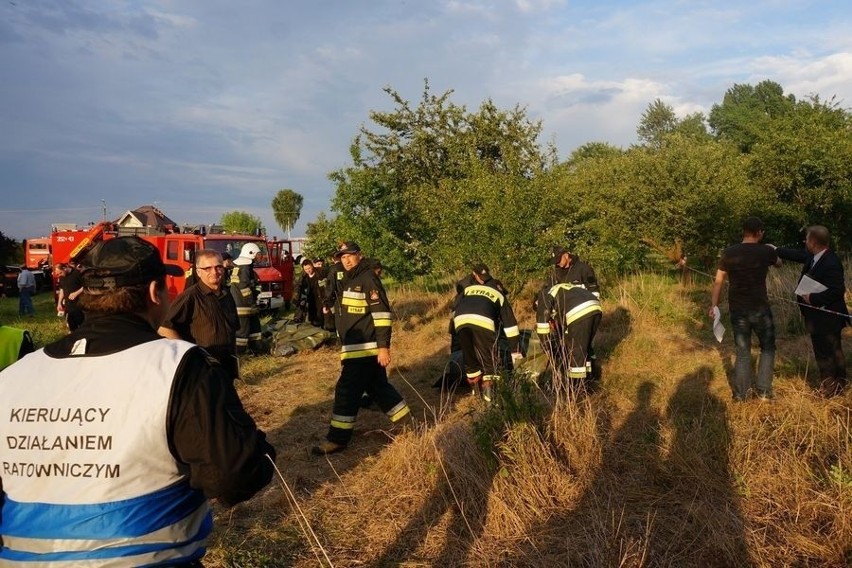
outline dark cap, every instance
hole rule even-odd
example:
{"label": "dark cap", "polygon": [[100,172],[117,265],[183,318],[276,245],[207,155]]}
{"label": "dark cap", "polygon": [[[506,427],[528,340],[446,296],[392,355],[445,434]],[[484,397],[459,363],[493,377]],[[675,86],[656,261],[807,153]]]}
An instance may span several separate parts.
{"label": "dark cap", "polygon": [[561,261],[563,254],[570,254],[569,249],[563,246],[553,246],[551,253],[552,260],[554,265],[559,264]]}
{"label": "dark cap", "polygon": [[473,274],[477,275],[481,280],[486,281],[490,279],[491,277],[489,269],[484,263],[478,263],[472,266],[472,270]]}
{"label": "dark cap", "polygon": [[347,254],[351,254],[361,252],[361,249],[357,243],[350,241],[341,242],[337,250],[333,253],[333,257],[335,260],[339,259],[342,255]]}
{"label": "dark cap", "polygon": [[150,243],[138,237],[128,236],[98,242],[85,256],[80,262],[84,267],[82,274],[84,288],[111,289],[146,284],[165,275],[180,276],[185,274],[179,266],[163,263],[158,249]]}
{"label": "dark cap", "polygon": [[310,258],[306,257],[305,257],[301,259],[300,264],[301,266],[309,265],[313,266],[313,262]]}

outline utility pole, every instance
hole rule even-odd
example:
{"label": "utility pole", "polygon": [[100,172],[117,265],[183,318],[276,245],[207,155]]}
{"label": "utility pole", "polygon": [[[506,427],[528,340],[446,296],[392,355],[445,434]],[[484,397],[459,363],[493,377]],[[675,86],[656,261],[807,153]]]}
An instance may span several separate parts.
{"label": "utility pole", "polygon": [[102,218],[103,222],[106,222],[107,213],[107,209],[105,200],[101,199],[102,203],[103,219]]}

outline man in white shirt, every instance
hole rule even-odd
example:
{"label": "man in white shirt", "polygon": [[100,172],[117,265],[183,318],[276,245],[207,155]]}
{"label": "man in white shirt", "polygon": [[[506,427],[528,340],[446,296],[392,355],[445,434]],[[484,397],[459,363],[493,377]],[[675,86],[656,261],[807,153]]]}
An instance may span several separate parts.
{"label": "man in white shirt", "polygon": [[28,270],[26,266],[22,264],[20,273],[17,278],[17,284],[19,291],[19,315],[32,317],[35,313],[31,297],[35,292],[36,283],[34,274]]}

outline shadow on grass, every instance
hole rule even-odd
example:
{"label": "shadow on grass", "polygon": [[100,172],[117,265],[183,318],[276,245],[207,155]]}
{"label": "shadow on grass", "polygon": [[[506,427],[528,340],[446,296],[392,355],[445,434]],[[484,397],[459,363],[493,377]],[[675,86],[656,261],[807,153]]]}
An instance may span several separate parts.
{"label": "shadow on grass", "polygon": [[[730,433],[725,404],[710,392],[711,368],[704,367],[682,377],[663,414],[653,406],[655,386],[647,381],[637,387],[635,407],[615,431],[601,433],[607,440],[599,467],[572,510],[558,513],[547,523],[529,530],[530,540],[505,562],[512,566],[687,566],[728,567],[753,565],[745,541],[744,527],[735,483],[729,468]],[[663,451],[665,426],[673,433],[668,451]]]}

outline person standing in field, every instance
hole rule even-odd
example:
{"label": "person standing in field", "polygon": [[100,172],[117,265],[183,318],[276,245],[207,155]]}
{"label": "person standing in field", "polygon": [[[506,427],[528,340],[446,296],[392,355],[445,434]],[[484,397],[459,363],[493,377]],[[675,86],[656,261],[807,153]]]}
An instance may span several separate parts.
{"label": "person standing in field", "polygon": [[[747,400],[750,390],[754,390],[757,397],[762,400],[771,400],[774,396],[772,385],[776,350],[774,321],[767,294],[766,281],[769,267],[781,265],[774,246],[761,243],[764,235],[763,223],[758,217],[749,217],[742,224],[742,242],[727,248],[722,252],[712,289],[709,316],[715,319],[724,281],[729,280],[728,300],[730,317],[736,349],[734,372],[732,383],[733,399],[739,402]],[[757,336],[760,349],[756,378],[753,382],[751,354],[751,338],[753,333]]]}
{"label": "person standing in field", "polygon": [[225,270],[222,258],[216,250],[202,249],[196,253],[194,266],[197,282],[188,287],[175,299],[158,331],[163,337],[188,341],[202,347],[226,369],[231,377],[235,379],[239,377],[239,366],[236,351],[236,331],[239,326],[236,304],[228,289],[222,286]]}
{"label": "person standing in field", "polygon": [[814,293],[807,293],[797,298],[806,328],[811,337],[813,351],[819,370],[821,382],[819,391],[826,396],[833,396],[842,392],[848,385],[845,356],[842,349],[841,331],[844,327],[852,324],[845,301],[845,281],[843,265],[836,253],[829,248],[830,238],[828,229],[823,226],[812,226],[807,229],[805,242],[806,250],[779,247],[776,252],[781,259],[801,263],[803,266],[799,281],[806,276],[821,284],[826,290]]}
{"label": "person standing in field", "polygon": [[32,301],[32,296],[36,290],[36,283],[34,274],[23,264],[17,278],[17,285],[19,292],[19,316],[34,316],[35,310]]}
{"label": "person standing in field", "polygon": [[341,277],[335,279],[339,286],[338,309],[335,313],[336,328],[341,346],[341,373],[336,385],[330,426],[325,441],[310,450],[314,455],[326,455],[345,450],[352,437],[358,411],[362,404],[365,392],[395,424],[410,415],[410,410],[400,393],[388,382],[387,368],[391,361],[390,345],[392,317],[388,300],[382,282],[363,259],[360,247],[355,242],[342,242],[333,257],[341,264]]}

